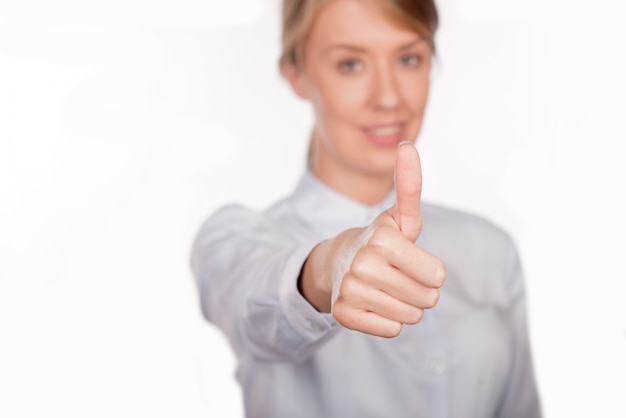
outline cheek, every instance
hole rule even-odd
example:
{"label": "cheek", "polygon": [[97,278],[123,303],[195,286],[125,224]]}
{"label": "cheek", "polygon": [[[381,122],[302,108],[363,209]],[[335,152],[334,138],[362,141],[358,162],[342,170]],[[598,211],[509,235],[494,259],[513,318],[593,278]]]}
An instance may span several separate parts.
{"label": "cheek", "polygon": [[338,77],[339,76],[328,76],[317,80],[317,91],[316,98],[313,103],[316,109],[316,114],[327,122],[332,123],[346,122],[353,123],[358,119],[359,111],[363,106],[366,100],[366,94],[367,90],[361,80]]}
{"label": "cheek", "polygon": [[415,117],[420,116],[424,109],[428,98],[429,90],[429,78],[425,76],[414,78],[408,78],[405,82],[401,90],[407,92],[412,92],[412,94],[405,97],[405,101]]}
{"label": "cheek", "polygon": [[408,92],[413,92],[412,94],[405,96],[404,101],[409,115],[410,121],[408,127],[407,136],[413,139],[417,138],[422,126],[424,114],[429,92],[429,81],[427,77],[423,77],[416,80],[415,78],[403,85],[403,91]]}

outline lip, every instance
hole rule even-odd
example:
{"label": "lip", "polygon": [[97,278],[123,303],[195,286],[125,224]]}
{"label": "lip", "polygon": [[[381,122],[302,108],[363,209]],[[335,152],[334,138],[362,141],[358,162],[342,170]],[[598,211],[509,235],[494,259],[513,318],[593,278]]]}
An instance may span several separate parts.
{"label": "lip", "polygon": [[393,123],[381,124],[366,126],[361,129],[368,141],[378,147],[388,148],[389,147],[395,147],[402,141],[407,139],[405,136],[406,124],[401,122],[397,122]]}

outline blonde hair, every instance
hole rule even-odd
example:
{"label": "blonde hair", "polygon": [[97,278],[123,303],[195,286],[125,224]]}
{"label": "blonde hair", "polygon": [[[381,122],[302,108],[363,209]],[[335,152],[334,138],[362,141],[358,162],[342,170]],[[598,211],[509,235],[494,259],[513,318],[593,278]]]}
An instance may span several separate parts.
{"label": "blonde hair", "polygon": [[[323,5],[332,0],[283,0],[282,23],[282,51],[279,62],[281,68],[288,64],[299,66],[303,63],[304,47],[316,17]],[[377,8],[387,17],[398,24],[413,30],[429,42],[433,53],[435,52],[434,36],[438,26],[439,21],[437,9],[433,0],[362,0],[368,1]]]}

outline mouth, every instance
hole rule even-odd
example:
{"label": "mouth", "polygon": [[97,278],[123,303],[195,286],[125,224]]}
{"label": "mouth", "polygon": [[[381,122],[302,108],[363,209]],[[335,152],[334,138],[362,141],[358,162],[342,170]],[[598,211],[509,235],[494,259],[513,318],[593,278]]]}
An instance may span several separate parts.
{"label": "mouth", "polygon": [[363,128],[363,131],[368,140],[370,140],[375,145],[385,147],[397,146],[398,143],[405,139],[405,124],[401,123],[394,124],[380,125]]}

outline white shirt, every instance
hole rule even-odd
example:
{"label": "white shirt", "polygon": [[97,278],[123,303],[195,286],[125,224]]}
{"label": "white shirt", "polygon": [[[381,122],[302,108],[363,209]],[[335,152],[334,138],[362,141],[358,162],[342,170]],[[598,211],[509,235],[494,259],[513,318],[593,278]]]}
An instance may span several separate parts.
{"label": "white shirt", "polygon": [[205,316],[226,334],[238,359],[237,378],[242,387],[246,417],[287,418],[382,418],[425,417],[430,418],[541,417],[540,404],[536,388],[527,331],[523,279],[516,249],[508,235],[490,223],[476,216],[428,204],[422,203],[424,227],[416,244],[436,255],[445,263],[448,275],[436,307],[426,311],[420,324],[404,327],[399,337],[387,339],[345,329],[329,314],[319,313],[302,297],[297,288],[299,272],[308,255],[316,244],[349,228],[368,225],[377,215],[394,204],[393,192],[376,207],[365,206],[330,189],[307,170],[293,194],[262,213],[234,205],[220,209],[205,222],[195,239],[191,260]]}

